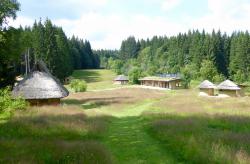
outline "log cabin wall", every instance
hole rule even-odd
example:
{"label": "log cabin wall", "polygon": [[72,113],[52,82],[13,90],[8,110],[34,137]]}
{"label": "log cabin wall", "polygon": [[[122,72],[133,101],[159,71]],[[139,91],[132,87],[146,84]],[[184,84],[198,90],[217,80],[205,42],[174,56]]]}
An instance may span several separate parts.
{"label": "log cabin wall", "polygon": [[140,80],[140,84],[142,85],[156,87],[164,88],[175,89],[178,87],[180,87],[180,80],[178,79],[170,81],[152,80]]}

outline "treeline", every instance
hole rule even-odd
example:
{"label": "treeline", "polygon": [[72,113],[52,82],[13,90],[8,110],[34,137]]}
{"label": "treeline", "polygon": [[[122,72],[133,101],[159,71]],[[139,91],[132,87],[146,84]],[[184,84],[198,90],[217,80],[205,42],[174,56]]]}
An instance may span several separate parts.
{"label": "treeline", "polygon": [[100,62],[100,68],[103,68],[110,69],[109,64],[110,66],[109,62],[110,64],[109,60],[119,59],[119,51],[117,50],[106,50],[102,49],[100,50],[94,50],[94,54],[97,54]]}
{"label": "treeline", "polygon": [[38,60],[43,60],[46,64],[53,75],[62,80],[66,77],[71,75],[74,69],[99,68],[99,60],[98,56],[94,54],[91,48],[90,42],[85,40],[80,39],[73,36],[72,38],[68,39],[64,32],[62,28],[54,25],[52,23],[48,18],[44,23],[40,20],[39,22],[35,22],[32,27],[27,27],[23,28],[21,27],[17,29],[11,27],[2,29],[2,41],[0,45],[0,87],[13,84],[15,76],[26,72],[25,67],[25,57],[27,60],[27,55],[29,56],[29,60],[30,68],[32,69],[34,62]]}
{"label": "treeline", "polygon": [[[248,32],[235,32],[230,36],[226,34],[223,34],[219,31],[210,33],[206,33],[204,30],[201,32],[197,30],[195,31],[191,31],[183,34],[181,33],[176,36],[170,37],[160,37],[156,36],[151,39],[141,40],[137,40],[132,36],[122,42],[118,55],[111,55],[109,59],[104,58],[106,62],[104,65],[108,68],[114,69],[119,74],[129,74],[129,72],[134,72],[145,75],[152,75],[164,73],[180,73],[188,74],[194,79],[208,79],[214,81],[220,81],[226,78],[229,78],[238,82],[242,83],[250,79],[250,37]],[[104,61],[102,56],[100,55],[101,60]]]}

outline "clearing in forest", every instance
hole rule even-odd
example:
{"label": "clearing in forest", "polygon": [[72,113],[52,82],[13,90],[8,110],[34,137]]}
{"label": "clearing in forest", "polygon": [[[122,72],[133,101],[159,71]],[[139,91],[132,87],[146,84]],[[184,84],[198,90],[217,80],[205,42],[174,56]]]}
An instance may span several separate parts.
{"label": "clearing in forest", "polygon": [[0,163],[105,163],[243,163],[250,160],[250,101],[249,97],[220,99],[197,97],[198,93],[195,89],[171,91],[163,91],[139,88],[119,88],[108,90],[113,87],[112,80],[116,75],[107,70],[90,70],[75,72],[73,76],[84,79],[88,82],[89,91],[82,93],[73,93],[63,101],[64,106],[54,107],[35,107],[22,111],[16,112],[12,118],[4,123],[0,124]]}

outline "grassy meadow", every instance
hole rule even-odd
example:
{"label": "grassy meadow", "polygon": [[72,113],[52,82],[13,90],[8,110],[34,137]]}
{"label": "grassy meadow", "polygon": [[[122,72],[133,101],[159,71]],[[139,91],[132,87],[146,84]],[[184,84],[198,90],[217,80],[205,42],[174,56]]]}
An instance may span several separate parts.
{"label": "grassy meadow", "polygon": [[26,110],[15,112],[13,116],[8,120],[0,124],[0,163],[120,163],[158,163],[241,163],[249,163],[250,159],[250,97],[236,98],[210,98],[198,97],[198,90],[196,89],[169,91],[163,91],[130,87],[126,88],[113,85],[112,81],[115,76],[113,73],[107,70],[84,70],[73,73],[74,78],[85,79],[88,84],[88,91],[81,93],[72,93],[62,101],[63,106],[53,107],[49,106],[39,107],[31,107]]}
{"label": "grassy meadow", "polygon": [[113,84],[112,82],[116,75],[115,73],[109,70],[102,69],[96,70],[92,69],[94,70],[76,70],[72,75],[72,77],[76,79],[80,79],[84,80],[88,83],[88,87],[87,89],[88,91],[101,90],[105,89],[116,88],[121,87],[121,86]]}

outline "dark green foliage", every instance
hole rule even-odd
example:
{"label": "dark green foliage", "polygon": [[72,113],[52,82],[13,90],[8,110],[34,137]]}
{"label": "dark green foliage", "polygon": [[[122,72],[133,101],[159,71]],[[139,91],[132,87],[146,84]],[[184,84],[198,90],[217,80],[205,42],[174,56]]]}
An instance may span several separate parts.
{"label": "dark green foliage", "polygon": [[138,54],[138,52],[140,49],[140,44],[136,42],[135,37],[131,36],[132,37],[128,37],[126,40],[122,41],[120,51],[120,58],[124,60],[132,58],[136,58]]}
{"label": "dark green foliage", "polygon": [[24,29],[21,27],[18,29],[10,28],[3,31],[5,40],[4,44],[0,44],[0,88],[9,85],[13,85],[15,76],[21,74],[25,74],[25,69],[24,54],[26,54],[29,49],[30,59],[31,70],[34,63],[38,60],[43,60],[46,64],[49,69],[54,76],[63,81],[67,77],[71,75],[74,69],[95,68],[99,68],[100,63],[99,56],[93,53],[89,42],[73,37],[69,40],[66,36],[62,28],[54,26],[48,18],[43,24],[41,20],[37,23],[36,21],[31,29],[30,27]]}
{"label": "dark green foliage", "polygon": [[248,32],[242,33],[244,32],[240,32],[238,33],[234,33],[232,36],[231,46],[230,53],[230,61],[229,68],[231,75],[232,78],[237,81],[241,81],[239,82],[245,81],[249,79],[250,71],[250,37]]}
{"label": "dark green foliage", "polygon": [[[117,55],[109,56],[105,54],[105,58],[100,55],[104,62],[107,63],[109,57],[112,58],[113,63],[115,59],[121,61],[121,68],[119,73],[126,74],[135,66],[141,68],[146,75],[154,75],[162,73],[179,73],[187,65],[189,65],[191,73],[192,79],[207,78],[210,80],[219,81],[226,78],[230,78],[236,81],[243,82],[248,80],[250,76],[250,37],[248,32],[236,32],[229,36],[226,34],[221,34],[221,31],[216,32],[214,31],[210,34],[204,31],[200,32],[196,30],[170,37],[158,37],[156,36],[151,39],[141,40],[137,42],[134,37],[130,37],[122,42],[118,57]],[[107,51],[100,53],[101,55],[106,53],[112,54]],[[102,65],[107,68],[111,67],[107,64]],[[207,61],[206,64],[202,65],[202,61]]]}
{"label": "dark green foliage", "polygon": [[22,51],[22,45],[20,37],[21,37],[21,31],[17,29],[11,28],[7,29],[9,30],[4,30],[4,34],[5,42],[2,44],[0,44],[0,88],[14,83],[14,79],[16,74],[16,65],[19,61],[19,57]]}
{"label": "dark green foliage", "polygon": [[15,76],[26,73],[24,56],[29,55],[29,64],[31,69],[36,61],[43,60],[53,75],[62,80],[71,75],[74,69],[93,68],[99,68],[100,63],[99,56],[93,53],[89,42],[73,37],[70,39],[67,38],[62,28],[54,26],[49,19],[46,19],[44,23],[40,20],[34,23],[33,27],[27,27],[24,29],[21,27],[17,29],[7,26],[7,18],[16,18],[16,13],[19,9],[19,3],[15,0],[1,0],[0,3],[0,88],[10,85],[13,85]]}
{"label": "dark green foliage", "polygon": [[8,23],[7,20],[9,18],[16,18],[16,13],[19,9],[20,4],[15,0],[1,0],[0,3],[0,88],[8,85],[9,84],[13,84],[13,80],[15,76],[14,63],[12,62],[16,60],[16,56],[19,52],[20,54],[18,47],[19,49],[20,44],[19,39],[20,35],[20,31],[13,28],[7,29],[2,27]]}
{"label": "dark green foliage", "polygon": [[99,56],[93,53],[92,49],[91,48],[90,42],[86,40],[79,39],[74,36],[69,40],[70,49],[70,53],[72,58],[73,64],[75,69],[94,69],[99,68],[100,64]]}
{"label": "dark green foliage", "polygon": [[0,3],[0,30],[1,28],[3,23],[7,23],[7,18],[14,18],[15,20],[16,16],[16,13],[19,9],[20,4],[16,1],[18,0],[1,0]]}
{"label": "dark green foliage", "polygon": [[56,60],[55,58],[55,64],[54,71],[58,78],[61,79],[66,78],[64,77],[69,76],[72,74],[73,70],[73,63],[72,58],[70,52],[70,50],[66,35],[65,34],[61,28],[58,28],[56,32],[56,41],[58,49],[58,56]]}

